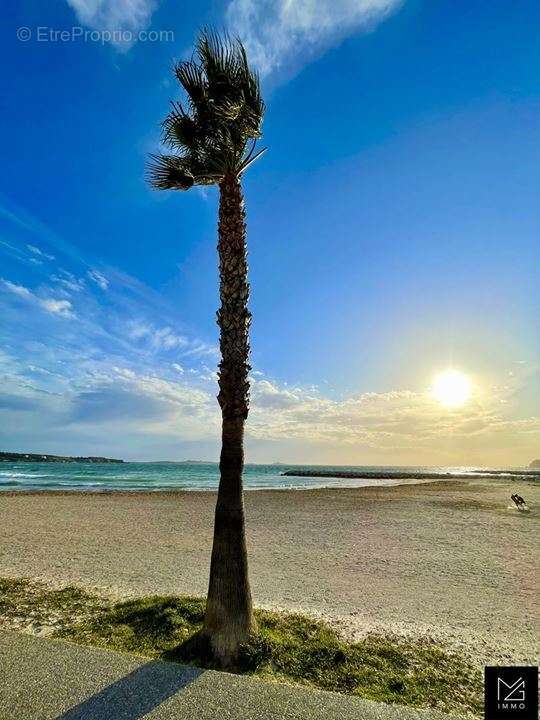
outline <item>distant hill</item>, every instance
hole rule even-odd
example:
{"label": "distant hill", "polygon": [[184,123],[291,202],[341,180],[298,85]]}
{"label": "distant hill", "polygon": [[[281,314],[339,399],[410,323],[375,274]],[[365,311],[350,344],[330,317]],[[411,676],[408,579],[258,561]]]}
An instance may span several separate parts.
{"label": "distant hill", "polygon": [[122,463],[125,461],[118,459],[114,459],[102,457],[82,457],[60,456],[43,454],[25,453],[16,453],[0,452],[0,462],[45,462],[68,463],[72,462],[87,463]]}
{"label": "distant hill", "polygon": [[532,469],[540,469],[540,459],[535,459],[529,464],[529,468]]}

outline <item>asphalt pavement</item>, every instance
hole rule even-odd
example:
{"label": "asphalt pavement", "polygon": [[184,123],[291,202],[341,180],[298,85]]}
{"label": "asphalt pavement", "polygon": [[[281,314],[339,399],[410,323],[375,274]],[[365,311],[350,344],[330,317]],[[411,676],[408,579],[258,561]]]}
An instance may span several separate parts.
{"label": "asphalt pavement", "polygon": [[258,680],[253,678],[146,659],[142,657],[22,634],[0,632],[0,720],[184,720],[450,720],[450,716],[430,711],[419,711],[401,706],[392,706],[343,695]]}

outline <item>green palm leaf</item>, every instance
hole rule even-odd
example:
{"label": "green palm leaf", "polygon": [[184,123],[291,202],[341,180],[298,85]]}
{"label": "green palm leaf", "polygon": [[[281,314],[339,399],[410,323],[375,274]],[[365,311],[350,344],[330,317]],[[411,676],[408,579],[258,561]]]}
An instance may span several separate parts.
{"label": "green palm leaf", "polygon": [[212,184],[221,182],[227,173],[239,175],[262,153],[246,152],[247,145],[261,136],[261,128],[265,107],[261,97],[258,77],[249,67],[245,50],[241,41],[219,36],[211,31],[204,31],[198,41],[196,52],[197,61],[191,60],[177,63],[174,72],[186,96],[187,105],[172,101],[171,111],[162,124],[163,142],[174,154],[153,155],[148,168],[149,180],[154,188],[187,190],[195,184]]}

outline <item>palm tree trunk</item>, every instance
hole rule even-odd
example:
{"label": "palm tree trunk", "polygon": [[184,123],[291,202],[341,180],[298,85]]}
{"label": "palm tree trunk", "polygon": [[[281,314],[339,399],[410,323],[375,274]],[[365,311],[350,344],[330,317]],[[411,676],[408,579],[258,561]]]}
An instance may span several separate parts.
{"label": "palm tree trunk", "polygon": [[248,573],[243,500],[242,477],[244,461],[243,439],[245,422],[249,407],[249,330],[251,315],[247,306],[249,294],[244,203],[239,177],[229,174],[220,185],[219,232],[218,252],[219,258],[221,307],[217,314],[220,336],[221,361],[219,368],[219,392],[218,399],[222,412],[222,447],[220,459],[220,481],[215,514],[214,535],[206,613],[203,632],[209,639],[214,657],[224,666],[234,664],[238,654],[238,648],[256,628],[254,619]]}

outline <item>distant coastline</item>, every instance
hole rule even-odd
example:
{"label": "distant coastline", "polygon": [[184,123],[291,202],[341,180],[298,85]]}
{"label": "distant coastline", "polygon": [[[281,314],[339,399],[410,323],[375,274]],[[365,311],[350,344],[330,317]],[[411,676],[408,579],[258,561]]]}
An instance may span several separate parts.
{"label": "distant coastline", "polygon": [[103,457],[96,457],[92,456],[86,457],[64,456],[59,456],[46,454],[24,453],[16,453],[0,452],[0,462],[29,462],[33,463],[40,462],[69,463],[123,463],[123,460]]}
{"label": "distant coastline", "polygon": [[393,471],[359,471],[323,470],[313,469],[307,470],[295,469],[280,473],[284,477],[340,478],[345,479],[376,479],[399,480],[411,480],[421,478],[425,480],[468,480],[482,476],[489,477],[494,476],[501,477],[524,478],[528,477],[535,478],[540,477],[540,473],[527,470],[484,470],[478,469],[465,472],[433,472],[403,471],[399,470]]}

